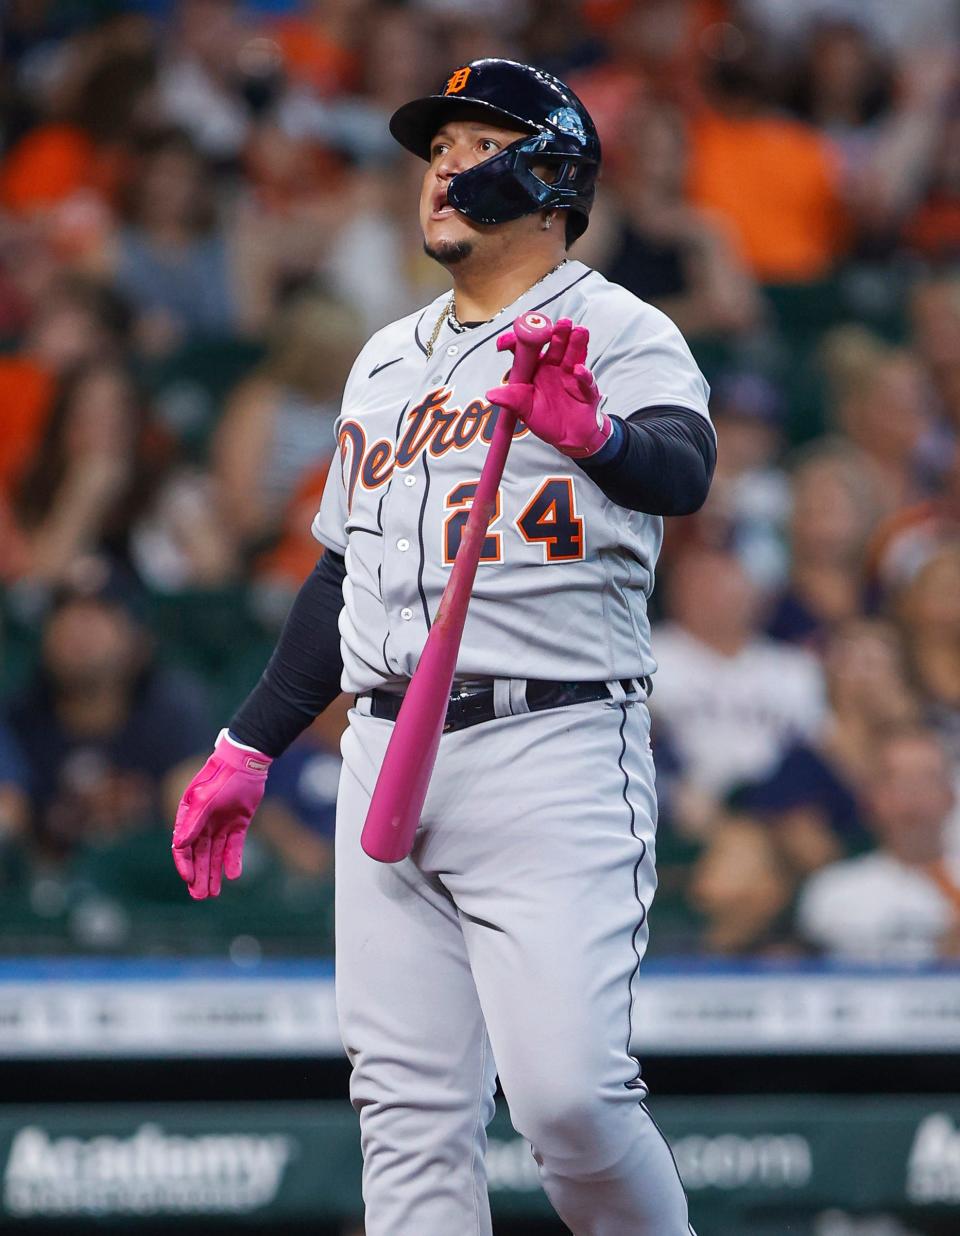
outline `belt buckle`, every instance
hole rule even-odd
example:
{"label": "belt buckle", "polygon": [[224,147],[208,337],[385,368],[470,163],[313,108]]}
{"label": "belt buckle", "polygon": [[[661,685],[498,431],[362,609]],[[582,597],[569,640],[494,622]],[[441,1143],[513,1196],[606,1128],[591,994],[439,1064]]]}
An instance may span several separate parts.
{"label": "belt buckle", "polygon": [[448,700],[444,724],[442,732],[447,733],[460,730],[488,718],[483,715],[483,699],[492,696],[492,688],[485,683],[464,682],[455,685]]}
{"label": "belt buckle", "polygon": [[470,690],[456,684],[451,691],[446,707],[444,722],[441,733],[455,732],[459,727],[453,715],[454,709],[470,698],[471,694]]}

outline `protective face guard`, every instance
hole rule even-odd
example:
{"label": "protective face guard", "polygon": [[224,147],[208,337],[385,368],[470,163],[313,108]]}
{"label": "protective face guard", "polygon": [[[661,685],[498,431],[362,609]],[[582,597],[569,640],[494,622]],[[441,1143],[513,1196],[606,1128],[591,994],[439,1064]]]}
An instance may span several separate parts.
{"label": "protective face guard", "polygon": [[[447,198],[450,204],[472,221],[483,224],[497,224],[513,220],[545,208],[572,209],[582,216],[584,230],[593,196],[593,187],[589,177],[583,176],[585,162],[579,152],[579,143],[570,142],[575,149],[558,152],[556,136],[539,133],[517,140],[493,157],[453,177],[448,186]],[[534,163],[549,163],[556,171],[556,178],[548,183],[533,171]],[[589,187],[585,192],[580,187],[581,175]]]}

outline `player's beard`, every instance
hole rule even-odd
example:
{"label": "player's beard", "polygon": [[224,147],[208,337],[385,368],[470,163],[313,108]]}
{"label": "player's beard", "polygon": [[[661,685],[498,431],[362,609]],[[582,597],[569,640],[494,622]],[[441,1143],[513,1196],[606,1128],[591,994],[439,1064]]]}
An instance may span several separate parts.
{"label": "player's beard", "polygon": [[425,240],[423,248],[426,255],[446,267],[457,265],[472,255],[474,247],[472,241],[443,241],[435,246],[430,246]]}

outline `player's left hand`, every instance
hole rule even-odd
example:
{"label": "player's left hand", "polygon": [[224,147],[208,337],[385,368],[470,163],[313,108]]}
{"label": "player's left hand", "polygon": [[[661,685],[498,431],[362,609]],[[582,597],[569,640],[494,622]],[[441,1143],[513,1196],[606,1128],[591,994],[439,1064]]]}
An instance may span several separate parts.
{"label": "player's left hand", "polygon": [[[561,318],[555,323],[552,336],[539,362],[532,383],[513,383],[496,387],[487,392],[487,398],[492,404],[510,409],[520,417],[533,433],[566,455],[575,458],[585,458],[597,452],[608,439],[612,430],[610,418],[599,411],[601,396],[592,374],[585,366],[589,336],[586,326],[574,326],[569,318]],[[517,336],[510,329],[497,339],[497,350],[514,350]]]}

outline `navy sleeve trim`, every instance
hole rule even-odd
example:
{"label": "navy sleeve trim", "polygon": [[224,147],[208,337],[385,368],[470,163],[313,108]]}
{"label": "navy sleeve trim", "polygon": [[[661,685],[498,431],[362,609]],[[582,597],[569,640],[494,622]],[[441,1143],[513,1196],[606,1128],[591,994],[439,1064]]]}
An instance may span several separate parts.
{"label": "navy sleeve trim", "polygon": [[241,742],[273,757],[281,754],[294,740],[340,692],[340,681],[343,667],[338,622],[343,603],[342,587],[346,572],[344,557],[328,549],[301,588],[288,615],[276,647],[258,683],[229,722],[229,731]]}
{"label": "navy sleeve trim", "polygon": [[588,457],[590,462],[593,467],[622,457],[626,434],[626,427],[620,417],[609,417],[611,428],[611,432],[606,442],[593,454]]}
{"label": "navy sleeve trim", "polygon": [[630,510],[657,515],[684,515],[697,511],[706,499],[716,462],[716,444],[713,430],[706,418],[689,408],[660,406],[643,409],[632,414],[622,422],[625,431],[616,454],[598,463],[589,458],[579,461],[581,468],[611,501]]}

